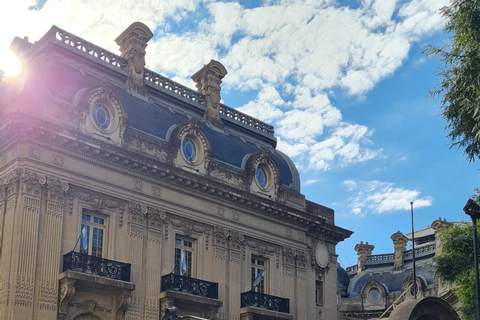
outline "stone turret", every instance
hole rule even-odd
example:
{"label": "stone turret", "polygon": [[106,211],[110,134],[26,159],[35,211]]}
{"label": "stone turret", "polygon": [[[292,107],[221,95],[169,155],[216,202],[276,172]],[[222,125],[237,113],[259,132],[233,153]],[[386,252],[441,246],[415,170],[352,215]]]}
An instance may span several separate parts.
{"label": "stone turret", "polygon": [[406,250],[406,246],[408,242],[408,238],[405,236],[399,231],[398,231],[392,235],[391,238],[393,242],[394,246],[394,265],[393,270],[401,270],[403,267],[403,259],[404,253]]}
{"label": "stone turret", "polygon": [[127,72],[128,70],[127,85],[132,91],[142,95],[146,95],[147,91],[145,87],[144,78],[146,46],[149,40],[153,37],[153,33],[151,31],[145,24],[138,22],[134,22],[114,40],[120,46],[121,56],[129,61],[126,68]]}
{"label": "stone turret", "polygon": [[360,244],[357,244],[354,249],[357,253],[358,264],[358,268],[357,273],[361,273],[364,269],[365,263],[366,261],[366,257],[372,254],[373,250],[375,247],[373,245],[369,245],[367,241],[364,245],[362,241],[361,240]]}
{"label": "stone turret", "polygon": [[203,103],[206,109],[203,117],[213,125],[223,130],[224,125],[221,119],[220,112],[220,99],[221,101],[220,93],[222,80],[228,72],[222,64],[212,59],[208,64],[204,65],[202,69],[195,73],[191,78],[196,84],[197,89],[201,94],[205,95],[205,100]]}

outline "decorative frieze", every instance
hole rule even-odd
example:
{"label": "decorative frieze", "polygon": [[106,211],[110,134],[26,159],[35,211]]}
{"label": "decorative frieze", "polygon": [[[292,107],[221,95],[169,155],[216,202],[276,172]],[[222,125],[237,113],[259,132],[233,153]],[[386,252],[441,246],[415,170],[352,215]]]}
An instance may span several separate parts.
{"label": "decorative frieze", "polygon": [[197,234],[206,236],[205,237],[205,247],[207,251],[209,246],[209,241],[211,229],[210,227],[199,225],[191,222],[191,221],[172,218],[168,218],[171,224],[174,228],[179,229],[187,236],[189,236],[194,233]]}
{"label": "decorative frieze", "polygon": [[258,254],[262,256],[273,255],[275,258],[275,263],[277,270],[279,267],[279,262],[280,248],[263,242],[251,240],[246,240],[246,245],[251,248],[255,250]]}
{"label": "decorative frieze", "polygon": [[161,146],[157,141],[152,141],[144,134],[133,132],[128,132],[125,136],[126,143],[132,145],[130,146],[136,147],[144,152],[149,154],[153,156],[158,160],[164,163],[167,159],[168,153],[166,147]]}
{"label": "decorative frieze", "polygon": [[4,187],[7,191],[7,197],[11,195],[11,194],[18,193],[19,191],[19,184],[21,175],[21,171],[18,169],[14,169],[6,174],[2,179],[1,181]]}
{"label": "decorative frieze", "polygon": [[47,196],[49,201],[55,201],[61,203],[65,202],[64,201],[64,197],[66,193],[69,189],[69,185],[67,182],[56,179],[48,178],[46,183],[47,189]]}
{"label": "decorative frieze", "polygon": [[160,209],[148,207],[147,210],[147,226],[151,228],[157,229],[161,233],[162,226],[166,221],[167,220],[166,213]]}
{"label": "decorative frieze", "polygon": [[133,222],[140,225],[144,225],[146,220],[146,216],[148,212],[148,207],[144,205],[142,205],[138,203],[131,202],[129,206],[130,218],[130,222]]}
{"label": "decorative frieze", "polygon": [[87,313],[94,313],[92,312],[101,313],[111,313],[112,310],[99,305],[95,300],[87,300],[87,301],[79,303],[79,302],[74,303],[74,308],[78,310],[84,310],[86,314]]}
{"label": "decorative frieze", "polygon": [[63,155],[53,154],[52,157],[52,163],[57,166],[59,167],[63,167],[65,162],[65,157],[61,156]]}
{"label": "decorative frieze", "polygon": [[44,175],[39,174],[30,172],[26,170],[23,172],[22,179],[22,186],[23,186],[22,190],[24,193],[39,197],[41,196],[41,188],[45,185],[46,181],[46,176]]}
{"label": "decorative frieze", "polygon": [[214,254],[215,258],[222,260],[226,260],[226,251],[229,232],[228,230],[221,227],[215,226],[213,232],[213,240]]}
{"label": "decorative frieze", "polygon": [[41,159],[41,149],[36,147],[31,146],[29,147],[28,148],[28,156],[34,159],[38,159],[37,160]]}
{"label": "decorative frieze", "polygon": [[245,184],[245,177],[243,172],[233,171],[233,170],[214,162],[211,162],[210,167],[209,173],[210,177],[223,181],[233,186],[238,186],[243,189]]}

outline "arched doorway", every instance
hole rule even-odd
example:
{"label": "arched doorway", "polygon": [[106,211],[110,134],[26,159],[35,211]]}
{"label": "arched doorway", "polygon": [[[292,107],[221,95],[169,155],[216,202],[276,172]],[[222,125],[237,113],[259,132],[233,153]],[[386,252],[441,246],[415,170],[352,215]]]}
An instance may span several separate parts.
{"label": "arched doorway", "polygon": [[391,320],[460,320],[459,316],[451,306],[445,301],[439,298],[433,297],[428,297],[418,301],[414,300],[408,300],[402,303],[396,308],[393,311],[388,319]]}

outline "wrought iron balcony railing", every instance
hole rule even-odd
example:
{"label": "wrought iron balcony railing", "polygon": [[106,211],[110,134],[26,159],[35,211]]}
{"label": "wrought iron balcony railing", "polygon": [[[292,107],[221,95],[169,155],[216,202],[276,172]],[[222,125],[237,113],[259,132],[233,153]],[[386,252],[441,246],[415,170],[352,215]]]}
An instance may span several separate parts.
{"label": "wrought iron balcony railing", "polygon": [[198,296],[214,299],[218,299],[218,283],[215,283],[198,279],[185,276],[178,275],[178,274],[171,273],[161,277],[161,292],[169,290],[187,293]]}
{"label": "wrought iron balcony railing", "polygon": [[100,258],[72,251],[64,255],[63,262],[63,271],[70,270],[88,274],[95,275],[112,279],[130,282],[131,264]]}
{"label": "wrought iron balcony railing", "polygon": [[265,294],[252,291],[241,293],[241,307],[256,307],[273,311],[285,313],[290,313],[289,304],[289,299]]}

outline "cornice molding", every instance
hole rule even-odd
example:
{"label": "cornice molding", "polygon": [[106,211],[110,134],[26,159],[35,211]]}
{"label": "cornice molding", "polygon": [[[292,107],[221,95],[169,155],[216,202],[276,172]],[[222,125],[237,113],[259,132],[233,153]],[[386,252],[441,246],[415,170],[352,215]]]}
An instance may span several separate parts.
{"label": "cornice molding", "polygon": [[127,155],[124,149],[110,145],[104,145],[96,141],[96,146],[87,143],[91,140],[86,138],[82,141],[74,140],[49,131],[32,127],[32,135],[24,136],[24,140],[72,157],[78,158],[100,166],[106,167],[152,183],[222,204],[227,203],[237,209],[250,210],[269,217],[283,221],[288,224],[307,229],[309,233],[318,234],[324,234],[333,241],[341,241],[350,236],[351,232],[331,224],[326,217],[310,215],[306,212],[292,207],[227,186],[216,183],[209,179],[179,169],[166,163],[156,161],[136,153],[131,152]]}

